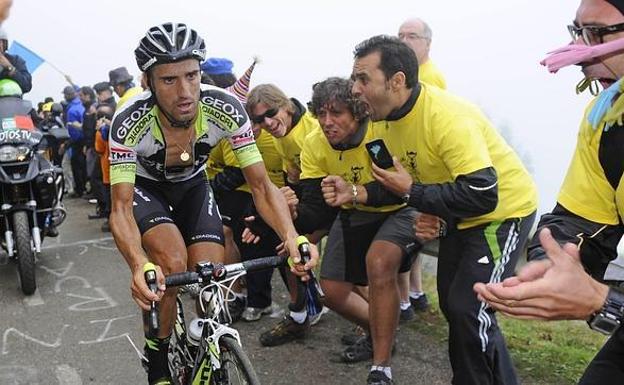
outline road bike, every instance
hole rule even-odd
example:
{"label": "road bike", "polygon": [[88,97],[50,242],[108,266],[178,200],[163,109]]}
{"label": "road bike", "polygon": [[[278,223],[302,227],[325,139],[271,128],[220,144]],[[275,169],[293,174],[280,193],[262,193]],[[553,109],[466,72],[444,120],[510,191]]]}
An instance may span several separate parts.
{"label": "road bike", "polygon": [[[194,272],[177,273],[166,276],[166,287],[199,284],[200,288],[198,300],[203,318],[194,320],[194,324],[187,328],[181,298],[177,298],[177,314],[169,346],[168,361],[173,383],[177,385],[218,385],[241,384],[258,385],[260,381],[250,361],[241,344],[238,331],[230,326],[231,320],[227,303],[234,299],[232,288],[233,283],[248,272],[283,266],[288,261],[286,257],[272,256],[226,265],[207,262],[197,264]],[[151,334],[158,329],[158,318],[157,307],[153,305],[148,317],[149,326]],[[145,269],[148,286],[155,287],[155,270],[147,264]],[[193,336],[193,326],[198,334]]]}

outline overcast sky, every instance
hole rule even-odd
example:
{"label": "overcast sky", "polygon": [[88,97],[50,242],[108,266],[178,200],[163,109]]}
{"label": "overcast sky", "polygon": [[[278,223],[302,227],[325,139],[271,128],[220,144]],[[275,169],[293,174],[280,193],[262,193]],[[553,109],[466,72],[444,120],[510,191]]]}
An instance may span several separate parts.
{"label": "overcast sky", "polygon": [[[91,85],[107,79],[108,70],[124,65],[137,77],[139,73],[132,54],[139,40],[151,25],[168,21],[186,22],[205,38],[209,56],[228,57],[234,61],[236,74],[240,75],[257,54],[262,61],[253,75],[252,85],[268,82],[275,83],[287,93],[305,102],[309,100],[312,84],[329,76],[351,74],[353,47],[359,42],[378,33],[395,34],[404,18],[418,16],[427,21],[433,30],[431,57],[445,74],[449,90],[479,104],[497,126],[506,126],[511,130],[514,147],[531,158],[533,174],[539,187],[541,211],[551,209],[574,148],[579,121],[590,96],[575,94],[575,86],[582,76],[578,68],[567,68],[552,76],[538,63],[548,51],[565,44],[570,40],[565,26],[573,20],[579,1],[491,0],[462,1],[436,0],[425,1],[365,0],[340,2],[331,0],[285,2],[274,0],[253,1],[127,0],[53,1],[15,0],[10,17],[4,24],[11,40],[17,40],[68,74],[78,85]],[[51,66],[44,64],[33,74],[33,91],[27,96],[36,103],[48,95],[60,100],[64,79]]]}

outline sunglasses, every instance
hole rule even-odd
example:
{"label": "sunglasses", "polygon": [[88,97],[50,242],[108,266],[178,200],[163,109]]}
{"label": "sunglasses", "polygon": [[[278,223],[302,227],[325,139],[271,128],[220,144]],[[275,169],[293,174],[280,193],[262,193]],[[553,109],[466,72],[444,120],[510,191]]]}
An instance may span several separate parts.
{"label": "sunglasses", "polygon": [[250,116],[250,120],[255,124],[260,124],[264,122],[265,118],[272,118],[278,113],[279,109],[277,108],[273,108],[266,110],[263,114],[256,116]]}

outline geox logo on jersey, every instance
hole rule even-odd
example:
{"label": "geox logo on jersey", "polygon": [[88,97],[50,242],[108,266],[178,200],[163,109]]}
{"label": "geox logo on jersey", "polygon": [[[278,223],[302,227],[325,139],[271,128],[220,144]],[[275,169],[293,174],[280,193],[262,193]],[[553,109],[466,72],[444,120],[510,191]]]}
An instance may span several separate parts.
{"label": "geox logo on jersey", "polygon": [[[120,124],[121,127],[117,130],[117,136],[121,139],[125,138],[127,134],[129,129],[134,128],[140,130],[149,120],[149,115],[146,115],[149,113],[150,107],[148,103],[147,103],[140,106],[135,110],[131,112],[129,116],[124,119]],[[146,118],[142,120],[140,119],[144,117]],[[136,123],[141,120],[138,125]]]}
{"label": "geox logo on jersey", "polygon": [[[245,120],[245,115],[241,114],[237,107],[220,99],[218,99],[212,96],[207,96],[202,99],[202,101],[205,105],[214,107],[214,109],[206,108],[206,106],[202,106],[202,111],[210,115],[215,119],[227,125],[230,131],[232,131],[242,126]],[[236,122],[232,121],[233,118]]]}

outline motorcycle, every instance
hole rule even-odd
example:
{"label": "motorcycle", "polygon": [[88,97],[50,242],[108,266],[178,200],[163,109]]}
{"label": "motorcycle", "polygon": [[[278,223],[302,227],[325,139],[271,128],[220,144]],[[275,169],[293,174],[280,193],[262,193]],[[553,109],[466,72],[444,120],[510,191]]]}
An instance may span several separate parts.
{"label": "motorcycle", "polygon": [[2,246],[10,258],[16,260],[22,292],[26,295],[32,295],[36,289],[36,279],[35,266],[45,234],[63,222],[66,216],[66,212],[62,204],[62,196],[64,189],[64,180],[61,168],[53,165],[46,157],[47,136],[54,136],[54,132],[44,132],[35,128],[28,107],[31,103],[12,96],[0,98],[0,229],[4,235]]}

